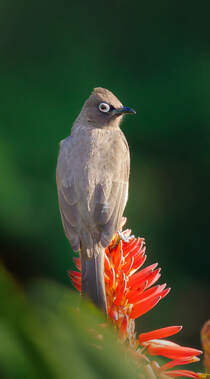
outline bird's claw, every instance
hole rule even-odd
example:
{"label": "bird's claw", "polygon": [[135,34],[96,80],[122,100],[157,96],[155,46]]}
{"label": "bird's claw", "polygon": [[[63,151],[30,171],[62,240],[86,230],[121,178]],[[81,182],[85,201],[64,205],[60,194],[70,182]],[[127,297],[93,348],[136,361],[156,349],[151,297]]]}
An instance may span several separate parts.
{"label": "bird's claw", "polygon": [[135,236],[134,235],[130,235],[131,231],[131,230],[128,229],[123,232],[121,231],[118,231],[118,233],[120,240],[122,240],[127,243],[131,240],[135,238]]}

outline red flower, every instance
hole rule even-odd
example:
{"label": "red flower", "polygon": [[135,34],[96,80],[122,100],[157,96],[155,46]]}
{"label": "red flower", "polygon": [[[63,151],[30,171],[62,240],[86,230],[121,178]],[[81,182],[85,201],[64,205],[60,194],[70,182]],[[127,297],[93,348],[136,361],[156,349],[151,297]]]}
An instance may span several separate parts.
{"label": "red flower", "polygon": [[[144,238],[132,238],[127,242],[120,240],[118,234],[110,245],[105,251],[105,273],[104,271],[107,300],[108,315],[118,329],[120,329],[120,334],[124,339],[133,337],[131,332],[133,320],[141,316],[150,310],[162,299],[167,295],[170,290],[165,288],[167,284],[153,286],[156,281],[160,278],[160,268],[157,268],[158,264],[156,263],[143,269],[138,271],[146,260]],[[81,291],[81,276],[80,272],[70,270],[69,274],[72,281],[77,290]],[[80,261],[77,257],[75,261],[77,267],[80,271]]]}
{"label": "red flower", "polygon": [[[156,376],[161,378],[161,375],[162,373],[168,377],[174,378],[179,377],[184,377],[195,378],[206,379],[207,375],[208,374],[198,373],[200,372],[197,373],[190,370],[182,370],[182,369],[166,371],[162,368],[170,368],[174,366],[175,365],[180,365],[188,363],[192,363],[192,361],[185,362],[183,361],[173,361],[173,366],[172,366],[171,362],[168,363],[161,367],[161,369],[158,363],[153,361],[151,364],[151,365]],[[194,362],[198,360],[200,360],[198,359],[196,360],[194,360]]]}
{"label": "red flower", "polygon": [[146,342],[143,342],[142,345],[146,347],[149,354],[152,355],[161,355],[167,358],[172,359],[183,359],[193,357],[201,354],[203,352],[202,351],[195,349],[187,347],[181,346],[177,344],[170,341],[158,339],[153,339],[155,340],[150,340]]}
{"label": "red flower", "polygon": [[206,375],[201,373],[196,373],[192,371],[188,370],[176,370],[172,371],[169,371],[165,372],[166,375],[173,378],[177,377],[181,377],[198,378],[206,378]]}
{"label": "red flower", "polygon": [[159,355],[168,358],[172,360],[160,367],[156,365],[156,372],[158,376],[163,373],[171,377],[184,376],[196,378],[200,377],[201,374],[186,370],[167,371],[171,368],[175,366],[183,365],[199,361],[198,355],[202,354],[202,351],[195,349],[187,347],[181,346],[173,342],[161,338],[169,337],[179,332],[182,327],[180,326],[173,326],[171,327],[167,327],[149,332],[140,334],[139,337],[140,344],[146,348],[148,353],[155,356]]}
{"label": "red flower", "polygon": [[141,343],[143,343],[147,341],[152,340],[159,338],[165,338],[173,335],[179,332],[182,328],[182,326],[173,326],[171,327],[167,327],[159,329],[149,332],[140,334],[139,337],[140,344]]}
{"label": "red flower", "polygon": [[[114,325],[119,331],[121,341],[127,340],[132,348],[139,349],[141,354],[160,355],[172,360],[161,367],[154,361],[154,369],[157,375],[165,374],[171,377],[182,376],[196,378],[200,378],[202,374],[186,370],[181,370],[167,371],[171,368],[178,365],[182,365],[198,361],[198,356],[203,352],[196,349],[181,346],[170,341],[164,339],[177,333],[181,330],[182,326],[171,326],[140,334],[138,340],[136,339],[135,326],[135,319],[146,313],[158,304],[169,292],[171,288],[166,288],[166,284],[160,285],[154,285],[160,277],[160,269],[156,263],[140,270],[146,259],[145,250],[145,243],[143,238],[136,238],[132,237],[123,239],[117,234],[109,246],[105,251],[104,270],[104,275],[107,300],[107,308],[108,316]],[[81,291],[81,273],[77,271],[70,271],[69,275],[73,283],[77,290]],[[75,257],[75,264],[80,271],[80,259]],[[129,237],[130,231],[125,231],[124,236]]]}

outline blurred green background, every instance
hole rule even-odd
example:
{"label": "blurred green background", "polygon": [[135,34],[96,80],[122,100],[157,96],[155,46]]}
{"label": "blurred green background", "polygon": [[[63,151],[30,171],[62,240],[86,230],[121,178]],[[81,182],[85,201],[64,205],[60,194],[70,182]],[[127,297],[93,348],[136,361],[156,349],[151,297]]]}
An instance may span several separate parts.
{"label": "blurred green background", "polygon": [[152,312],[142,317],[138,325],[138,331],[152,329],[171,324],[184,324],[184,332],[176,340],[182,343],[199,347],[199,332],[203,323],[209,316],[210,271],[209,267],[210,159],[209,151],[210,139],[210,52],[209,1],[136,1],[92,2],[44,1],[2,0],[0,6],[0,86],[1,90],[0,113],[0,220],[1,260],[16,279],[25,286],[31,278],[45,277],[71,287],[66,271],[72,267],[72,251],[64,235],[58,209],[55,179],[55,171],[59,141],[68,135],[72,124],[93,87],[102,86],[112,90],[125,105],[132,106],[137,112],[136,117],[127,117],[122,126],[129,143],[131,154],[130,195],[125,215],[129,218],[127,226],[132,228],[135,234],[146,238],[148,257],[147,263],[158,261],[163,270],[162,281],[172,288],[170,295]]}

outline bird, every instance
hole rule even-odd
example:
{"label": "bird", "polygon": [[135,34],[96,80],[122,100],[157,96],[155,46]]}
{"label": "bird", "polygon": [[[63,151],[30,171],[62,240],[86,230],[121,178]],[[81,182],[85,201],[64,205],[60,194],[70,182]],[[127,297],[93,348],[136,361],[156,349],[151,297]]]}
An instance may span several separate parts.
{"label": "bird", "polygon": [[72,127],[70,135],[60,142],[60,148],[58,156],[56,171],[56,180],[60,213],[65,234],[75,252],[80,251],[82,281],[81,290],[82,295],[88,298],[106,314],[107,310],[104,277],[104,255],[105,249],[111,242],[115,233],[119,230],[124,211],[128,198],[128,193],[130,169],[130,155],[128,143],[120,127],[124,114],[135,114],[136,112],[131,108],[123,105],[117,97],[109,90],[101,87],[93,88],[91,94],[84,104]]}

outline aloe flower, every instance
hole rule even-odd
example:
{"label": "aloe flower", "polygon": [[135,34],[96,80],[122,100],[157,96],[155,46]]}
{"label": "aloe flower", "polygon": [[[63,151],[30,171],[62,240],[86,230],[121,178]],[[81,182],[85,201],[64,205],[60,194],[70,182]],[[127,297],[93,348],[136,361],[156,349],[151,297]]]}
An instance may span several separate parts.
{"label": "aloe flower", "polygon": [[[160,367],[157,362],[150,361],[154,372],[159,378],[163,374],[173,378],[180,376],[195,378],[205,378],[207,374],[196,373],[192,371],[179,369],[171,370],[173,367],[187,364],[199,361],[198,355],[203,351],[187,347],[181,346],[165,339],[179,332],[183,328],[180,326],[171,326],[140,334],[136,339],[135,324],[135,319],[142,316],[153,308],[169,293],[170,289],[166,287],[166,284],[158,285],[156,283],[161,275],[157,263],[153,264],[142,269],[146,260],[145,247],[145,243],[143,238],[130,237],[130,230],[127,230],[122,233],[116,234],[111,243],[105,250],[104,269],[104,274],[107,302],[107,309],[108,317],[112,322],[115,328],[118,329],[121,342],[127,342],[141,357],[146,356],[148,362],[148,357],[155,356],[162,356],[171,360]],[[81,287],[80,258],[74,259],[78,271],[70,271],[69,275],[75,288],[81,292]]]}

